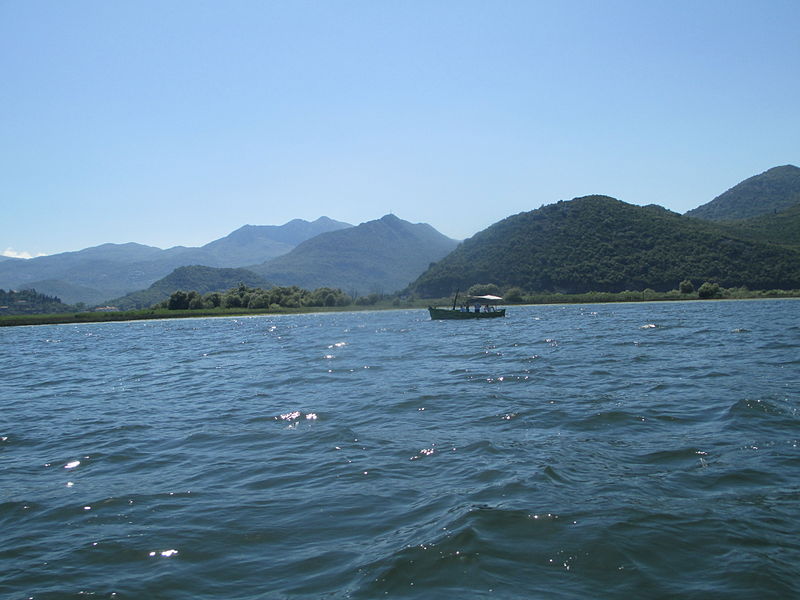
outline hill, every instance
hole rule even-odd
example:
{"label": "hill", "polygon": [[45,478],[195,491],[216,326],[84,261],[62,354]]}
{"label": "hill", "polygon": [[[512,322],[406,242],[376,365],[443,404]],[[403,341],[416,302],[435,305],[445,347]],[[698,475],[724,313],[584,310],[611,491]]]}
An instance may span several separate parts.
{"label": "hill", "polygon": [[355,227],[323,234],[306,241],[287,254],[250,269],[278,285],[295,285],[309,289],[324,287],[339,288],[349,293],[391,292],[404,288],[434,261],[439,260],[456,247],[457,242],[443,235],[427,224],[412,224],[393,215],[386,215],[380,219],[363,223]]}
{"label": "hill", "polygon": [[109,301],[109,304],[123,310],[146,308],[164,300],[177,290],[196,291],[200,294],[217,291],[221,292],[237,286],[241,283],[249,287],[270,288],[270,284],[260,276],[248,270],[239,268],[218,268],[202,266],[184,266],[176,269],[167,276],[155,282],[147,289],[131,293],[117,299]]}
{"label": "hill", "polygon": [[686,216],[713,221],[725,221],[745,219],[781,212],[794,206],[800,204],[800,168],[792,165],[785,165],[770,169],[763,173],[746,179],[706,204],[687,212]]}
{"label": "hill", "polygon": [[753,289],[800,288],[800,252],[736,238],[724,228],[712,223],[684,217],[657,206],[638,207],[604,196],[590,196],[561,202],[506,218],[462,243],[456,250],[422,274],[408,289],[424,297],[442,297],[477,283],[494,283],[503,287],[518,286],[528,291],[548,291],[570,293],[653,289],[661,292],[676,288],[681,280],[689,279],[698,284],[708,280],[726,287],[747,286]]}
{"label": "hill", "polygon": [[216,267],[239,267],[246,264],[259,263],[289,251],[308,236],[350,227],[350,225],[323,217],[311,223],[297,219],[282,226],[245,226],[220,239],[200,247],[175,247],[164,250],[135,243],[117,244],[106,244],[81,250],[24,260],[19,259],[0,261],[0,288],[28,289],[34,286],[42,293],[58,296],[68,303],[83,302],[93,304],[124,295],[135,290],[143,290],[178,267],[201,264]]}
{"label": "hill", "polygon": [[720,224],[729,229],[732,235],[765,243],[772,243],[788,247],[800,251],[800,203],[790,208],[781,212],[742,220],[724,222]]}
{"label": "hill", "polygon": [[29,289],[18,291],[7,291],[0,289],[0,316],[45,313],[61,313],[69,311],[73,308],[61,302],[60,299],[42,294],[33,289]]}

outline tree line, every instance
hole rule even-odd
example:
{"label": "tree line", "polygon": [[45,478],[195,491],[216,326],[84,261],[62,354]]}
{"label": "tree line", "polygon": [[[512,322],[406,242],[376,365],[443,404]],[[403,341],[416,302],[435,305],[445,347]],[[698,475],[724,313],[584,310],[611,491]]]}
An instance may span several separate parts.
{"label": "tree line", "polygon": [[373,305],[387,298],[387,295],[375,293],[363,296],[359,296],[348,294],[337,288],[323,287],[312,290],[303,289],[297,286],[278,286],[267,289],[246,286],[242,283],[224,292],[211,292],[204,294],[194,291],[177,290],[166,299],[152,307],[173,310],[193,310],[221,308],[226,309],[246,308],[251,309],[267,309],[329,307],[341,307],[353,305],[366,306]]}
{"label": "tree line", "polygon": [[505,302],[510,304],[579,303],[690,300],[776,298],[800,297],[800,290],[771,289],[767,290],[751,290],[744,286],[726,288],[715,282],[706,281],[697,287],[690,279],[683,279],[675,290],[659,291],[648,288],[641,290],[625,290],[617,292],[593,291],[577,293],[539,292],[526,291],[517,286],[502,287],[493,283],[472,285],[467,291],[467,296],[497,295],[502,296]]}

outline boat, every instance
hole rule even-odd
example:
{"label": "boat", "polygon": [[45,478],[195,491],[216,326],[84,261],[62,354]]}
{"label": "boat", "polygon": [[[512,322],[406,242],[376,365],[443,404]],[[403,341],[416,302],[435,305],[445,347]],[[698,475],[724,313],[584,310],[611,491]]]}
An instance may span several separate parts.
{"label": "boat", "polygon": [[501,297],[492,295],[476,296],[471,296],[465,310],[456,308],[456,304],[458,296],[458,292],[456,292],[452,308],[428,307],[429,313],[432,320],[448,320],[481,319],[505,317],[506,312],[505,308],[499,309],[495,305],[503,299]]}
{"label": "boat", "polygon": [[432,307],[428,307],[429,312],[432,320],[441,320],[450,319],[454,320],[463,319],[479,319],[505,317],[506,309],[497,309],[486,312],[463,311],[456,309]]}

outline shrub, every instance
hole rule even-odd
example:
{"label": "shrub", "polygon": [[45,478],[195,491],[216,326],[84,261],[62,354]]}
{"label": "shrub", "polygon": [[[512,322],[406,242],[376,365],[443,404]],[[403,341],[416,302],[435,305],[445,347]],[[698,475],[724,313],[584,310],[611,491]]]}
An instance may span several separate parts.
{"label": "shrub", "polygon": [[523,302],[523,292],[521,288],[517,287],[512,287],[507,289],[505,293],[504,298],[507,302],[515,303],[519,303]]}
{"label": "shrub", "polygon": [[721,293],[719,284],[715,283],[708,282],[704,282],[698,290],[698,298],[708,299],[720,297]]}

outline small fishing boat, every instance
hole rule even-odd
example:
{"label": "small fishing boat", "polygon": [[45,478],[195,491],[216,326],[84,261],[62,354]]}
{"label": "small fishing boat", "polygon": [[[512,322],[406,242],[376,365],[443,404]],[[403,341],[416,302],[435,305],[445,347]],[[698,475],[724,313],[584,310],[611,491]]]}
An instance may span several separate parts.
{"label": "small fishing boat", "polygon": [[492,295],[476,296],[470,297],[468,304],[460,308],[456,308],[458,293],[457,291],[452,308],[442,308],[430,306],[428,308],[430,316],[432,320],[480,319],[504,317],[506,312],[505,308],[501,309],[496,308],[496,304],[502,300],[501,297]]}

